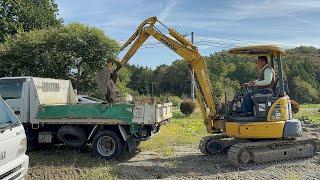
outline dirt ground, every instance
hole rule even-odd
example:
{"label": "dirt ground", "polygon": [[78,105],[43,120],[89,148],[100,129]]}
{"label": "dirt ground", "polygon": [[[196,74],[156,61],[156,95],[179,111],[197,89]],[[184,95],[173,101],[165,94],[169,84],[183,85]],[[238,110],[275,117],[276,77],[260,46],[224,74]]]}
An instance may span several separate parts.
{"label": "dirt ground", "polygon": [[[320,179],[320,155],[313,158],[291,161],[271,163],[244,169],[240,169],[230,166],[225,155],[205,156],[200,153],[196,145],[190,146],[173,146],[174,150],[174,154],[168,156],[152,151],[147,150],[128,155],[116,161],[108,162],[90,157],[89,149],[80,151],[63,147],[50,147],[43,150],[41,152],[37,151],[30,153],[30,162],[29,177],[32,179],[111,179],[115,178],[120,179],[157,179],[161,178],[174,179],[185,179],[189,178],[202,179]],[[312,124],[304,121],[303,126],[304,135],[320,138],[320,124]]]}

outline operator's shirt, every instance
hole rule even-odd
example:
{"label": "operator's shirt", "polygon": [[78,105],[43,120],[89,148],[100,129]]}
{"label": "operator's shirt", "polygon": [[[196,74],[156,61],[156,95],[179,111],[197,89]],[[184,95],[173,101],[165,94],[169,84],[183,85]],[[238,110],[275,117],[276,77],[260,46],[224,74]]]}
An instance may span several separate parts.
{"label": "operator's shirt", "polygon": [[264,78],[263,80],[256,80],[254,81],[256,86],[267,86],[271,84],[272,83],[273,75],[274,77],[274,72],[272,68],[268,68],[267,66],[269,65],[267,63],[262,69],[260,72],[262,73],[263,70]]}

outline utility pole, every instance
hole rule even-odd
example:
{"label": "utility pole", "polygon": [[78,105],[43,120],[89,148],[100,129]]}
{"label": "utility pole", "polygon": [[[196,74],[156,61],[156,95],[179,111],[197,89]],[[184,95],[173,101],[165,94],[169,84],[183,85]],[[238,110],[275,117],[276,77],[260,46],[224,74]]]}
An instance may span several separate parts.
{"label": "utility pole", "polygon": [[152,81],[151,85],[152,97],[154,97],[154,82]]}
{"label": "utility pole", "polygon": [[[195,73],[193,68],[191,68],[191,97],[192,101],[195,101],[195,80],[194,75]],[[193,45],[194,41],[194,32],[191,32],[191,42]]]}

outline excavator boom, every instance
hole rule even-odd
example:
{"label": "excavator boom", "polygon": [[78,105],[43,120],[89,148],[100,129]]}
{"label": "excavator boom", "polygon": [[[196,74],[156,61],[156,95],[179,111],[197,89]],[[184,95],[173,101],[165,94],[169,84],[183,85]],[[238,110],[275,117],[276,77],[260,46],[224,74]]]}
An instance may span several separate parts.
{"label": "excavator boom", "polygon": [[[141,23],[137,29],[127,41],[123,45],[120,50],[122,51],[130,45],[131,45],[128,50],[120,61],[116,60],[109,61],[107,68],[102,71],[111,71],[109,72],[99,72],[100,75],[105,74],[109,75],[109,73],[114,82],[117,79],[112,77],[115,77],[118,72],[131,58],[150,36],[154,37],[155,39],[159,41],[174,52],[180,56],[189,63],[195,72],[196,80],[196,92],[197,98],[203,119],[207,129],[209,133],[219,132],[225,129],[224,119],[223,121],[218,118],[217,111],[218,103],[216,102],[213,94],[212,89],[211,83],[208,74],[205,62],[203,58],[199,53],[197,47],[191,43],[183,36],[173,29],[166,26],[162,23],[155,17],[150,17]],[[165,35],[156,28],[155,25],[157,22],[165,27],[171,37]],[[107,89],[106,87],[102,87],[101,82],[105,82],[107,80],[101,81],[101,78],[97,78],[97,82],[100,82],[100,89]],[[112,71],[112,64],[115,64],[116,68]]]}

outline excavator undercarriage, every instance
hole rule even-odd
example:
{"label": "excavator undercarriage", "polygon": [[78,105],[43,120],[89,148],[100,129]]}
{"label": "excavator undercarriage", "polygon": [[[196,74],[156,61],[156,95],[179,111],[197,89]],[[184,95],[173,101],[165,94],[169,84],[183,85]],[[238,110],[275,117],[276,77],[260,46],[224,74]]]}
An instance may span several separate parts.
{"label": "excavator undercarriage", "polygon": [[293,160],[297,159],[313,157],[317,154],[317,144],[319,144],[318,139],[314,138],[302,138],[302,137],[294,139],[270,139],[264,140],[240,139],[230,138],[223,134],[218,135],[208,136],[202,138],[199,144],[199,149],[203,154],[210,155],[227,154],[228,159],[231,164],[238,167],[244,167],[270,162],[274,162],[286,160]]}

